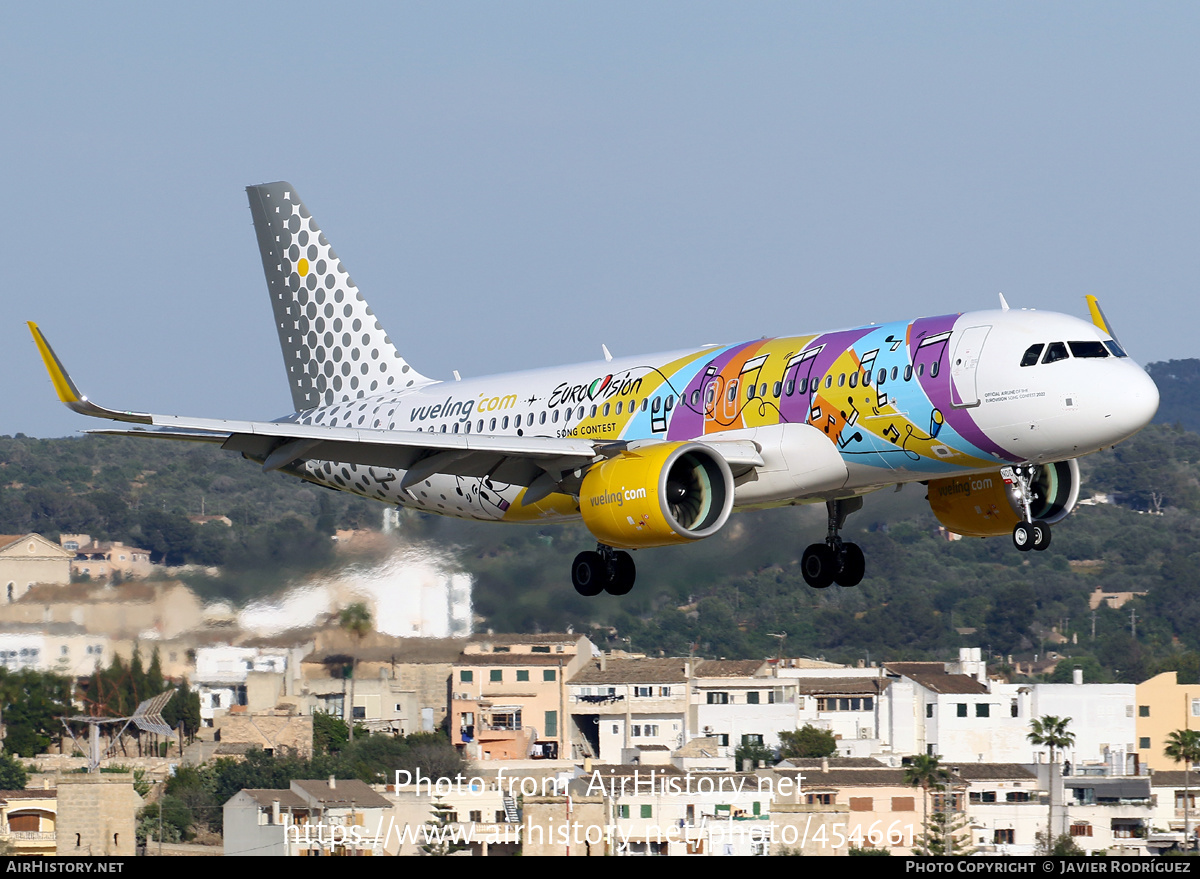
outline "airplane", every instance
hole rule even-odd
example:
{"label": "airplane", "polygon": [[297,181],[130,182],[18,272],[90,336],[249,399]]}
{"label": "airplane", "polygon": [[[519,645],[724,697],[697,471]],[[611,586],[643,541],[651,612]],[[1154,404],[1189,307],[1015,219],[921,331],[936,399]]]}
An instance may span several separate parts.
{"label": "airplane", "polygon": [[1094,296],[1087,297],[1091,322],[1068,315],[1009,307],[1001,294],[1000,308],[615,359],[603,345],[604,361],[449,382],[423,376],[401,355],[292,186],[280,181],[246,188],[295,411],[273,421],[232,421],[113,410],[82,394],[36,324],[28,324],[60,400],[78,413],[137,426],[92,433],[215,443],[263,466],[318,485],[429,513],[505,523],[581,520],[598,544],[574,558],[571,583],[581,595],[627,594],[637,573],[629,551],[697,541],[720,532],[733,511],[825,502],[828,534],[801,555],[802,576],[811,587],[856,586],[865,574],[864,553],[839,533],[870,491],[922,482],[934,515],[952,533],[982,537],[1009,535],[1018,551],[1047,549],[1053,525],[1071,513],[1080,493],[1078,457],[1119,443],[1148,424],[1159,406],[1158,388],[1120,345]]}

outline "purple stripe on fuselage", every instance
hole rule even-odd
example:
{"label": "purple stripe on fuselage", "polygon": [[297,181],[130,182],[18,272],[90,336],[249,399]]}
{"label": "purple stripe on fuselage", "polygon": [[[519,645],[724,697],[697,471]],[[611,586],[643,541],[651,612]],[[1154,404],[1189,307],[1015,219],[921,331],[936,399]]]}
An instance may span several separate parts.
{"label": "purple stripe on fuselage", "polygon": [[[945,315],[918,319],[912,323],[909,339],[909,357],[922,389],[933,404],[942,414],[948,426],[981,451],[999,455],[1002,459],[1011,461],[1018,460],[988,437],[975,423],[969,409],[953,408],[951,394],[951,352],[949,348],[954,338],[947,336],[943,341],[921,346],[922,341],[951,332],[960,315]],[[932,376],[932,364],[940,361],[937,376]],[[917,368],[923,364],[923,371]]]}

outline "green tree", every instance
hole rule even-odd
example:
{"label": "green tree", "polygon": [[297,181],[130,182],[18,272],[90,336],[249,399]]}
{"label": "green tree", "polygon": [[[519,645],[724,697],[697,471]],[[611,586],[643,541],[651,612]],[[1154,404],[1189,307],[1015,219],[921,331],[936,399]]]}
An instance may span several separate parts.
{"label": "green tree", "polygon": [[749,761],[751,769],[758,767],[760,763],[766,766],[774,765],[775,760],[773,751],[764,744],[756,739],[744,739],[735,752],[735,771],[741,771],[747,765],[745,761]]}
{"label": "green tree", "polygon": [[801,758],[819,758],[832,756],[837,753],[836,739],[832,731],[818,729],[809,723],[799,729],[779,732],[782,759]]}
{"label": "green tree", "polygon": [[971,842],[970,829],[965,815],[960,812],[950,812],[939,810],[930,817],[923,835],[918,841],[925,854],[935,856],[969,856],[976,852]]}
{"label": "green tree", "polygon": [[1189,804],[1190,800],[1190,767],[1200,761],[1200,731],[1185,729],[1172,731],[1168,736],[1163,754],[1177,763],[1183,763],[1185,775],[1184,814],[1184,836],[1186,849],[1190,850],[1195,847],[1191,829]]}
{"label": "green tree", "polygon": [[929,855],[930,829],[928,811],[928,797],[930,789],[944,790],[950,779],[950,771],[939,765],[939,759],[932,755],[915,755],[905,769],[904,777],[906,783],[915,787],[921,787],[923,792],[923,825],[926,831],[921,840],[924,855]]}
{"label": "green tree", "polygon": [[349,699],[344,718],[349,728],[349,742],[353,744],[354,738],[353,708],[354,704],[354,690],[359,651],[365,637],[373,631],[373,622],[370,610],[364,602],[356,602],[343,609],[339,615],[339,626],[351,635],[355,643],[352,655]]}
{"label": "green tree", "polygon": [[28,782],[28,772],[25,766],[11,754],[6,751],[0,753],[0,790],[23,790]]}
{"label": "green tree", "polygon": [[1057,760],[1058,752],[1073,745],[1075,740],[1074,734],[1067,729],[1072,719],[1068,717],[1044,716],[1032,720],[1031,731],[1026,736],[1035,746],[1048,748],[1050,760],[1049,767],[1050,790],[1048,812],[1048,821],[1045,839],[1048,854],[1054,836],[1053,825],[1054,802],[1057,788],[1056,779],[1062,772]]}

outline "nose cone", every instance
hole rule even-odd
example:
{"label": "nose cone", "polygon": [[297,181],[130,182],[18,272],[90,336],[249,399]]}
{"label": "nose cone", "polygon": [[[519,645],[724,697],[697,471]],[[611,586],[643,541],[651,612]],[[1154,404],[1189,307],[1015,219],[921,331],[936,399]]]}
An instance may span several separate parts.
{"label": "nose cone", "polygon": [[1114,395],[1114,408],[1111,416],[1114,430],[1122,439],[1131,436],[1149,424],[1157,412],[1160,400],[1159,392],[1153,380],[1142,368],[1129,361],[1121,377],[1120,385]]}

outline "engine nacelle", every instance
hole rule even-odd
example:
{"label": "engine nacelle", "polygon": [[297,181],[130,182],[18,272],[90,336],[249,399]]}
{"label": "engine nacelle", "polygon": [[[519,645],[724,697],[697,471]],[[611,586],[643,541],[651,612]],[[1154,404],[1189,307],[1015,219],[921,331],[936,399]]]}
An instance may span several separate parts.
{"label": "engine nacelle", "polygon": [[583,479],[579,500],[582,517],[587,528],[600,542],[613,547],[631,549],[678,544],[711,536],[724,525],[732,509],[734,497],[733,477],[729,465],[716,451],[698,442],[653,444],[626,451],[591,468]]}
{"label": "engine nacelle", "polygon": [[[928,481],[928,499],[935,516],[949,531],[966,536],[986,537],[1012,534],[1013,527],[1023,519],[1016,485],[1007,484],[999,470],[989,474],[953,477]],[[1033,499],[1031,510],[1032,518],[1052,524],[1066,517],[1076,504],[1081,486],[1077,462],[1073,459],[1068,461],[1036,466],[1036,475],[1032,484]]]}

